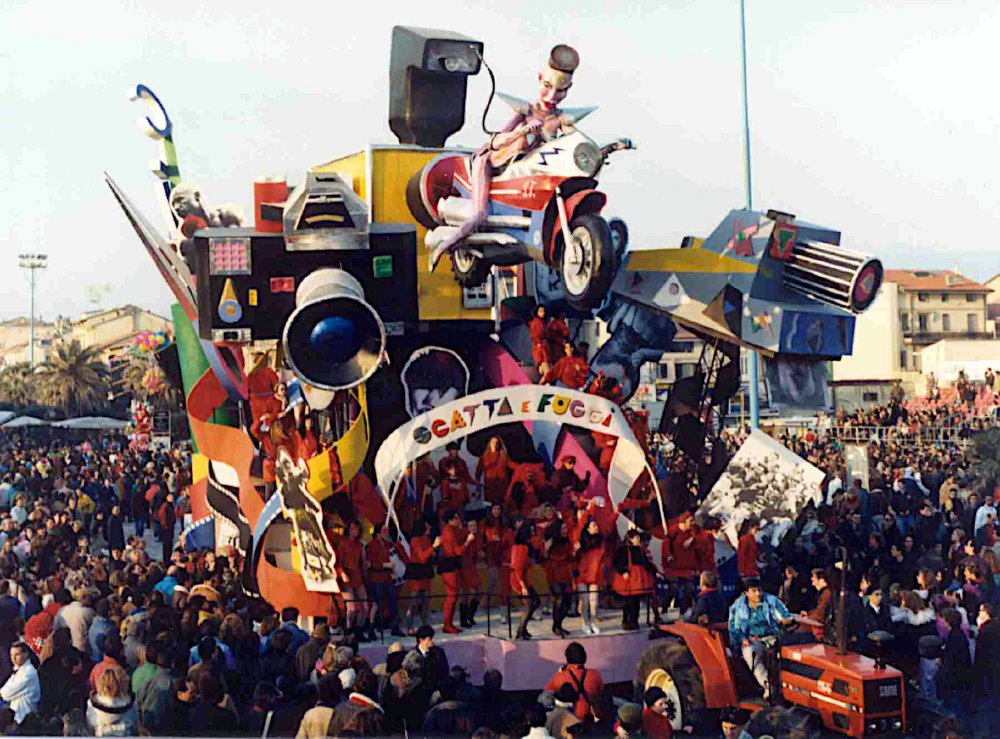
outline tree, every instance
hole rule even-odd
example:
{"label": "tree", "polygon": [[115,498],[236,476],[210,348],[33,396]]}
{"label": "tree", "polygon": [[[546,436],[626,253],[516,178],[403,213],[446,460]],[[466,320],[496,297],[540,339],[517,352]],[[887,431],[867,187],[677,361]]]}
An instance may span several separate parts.
{"label": "tree", "polygon": [[40,400],[59,406],[68,414],[79,414],[102,403],[108,392],[108,370],[93,348],[84,349],[77,340],[55,346],[55,351],[42,367]]}
{"label": "tree", "polygon": [[978,471],[982,479],[986,481],[995,481],[1000,480],[1000,428],[991,428],[974,436],[972,440],[974,455],[978,464]]}
{"label": "tree", "polygon": [[16,407],[23,407],[37,400],[38,378],[33,375],[27,363],[20,363],[6,368],[0,371],[0,403],[6,403]]}

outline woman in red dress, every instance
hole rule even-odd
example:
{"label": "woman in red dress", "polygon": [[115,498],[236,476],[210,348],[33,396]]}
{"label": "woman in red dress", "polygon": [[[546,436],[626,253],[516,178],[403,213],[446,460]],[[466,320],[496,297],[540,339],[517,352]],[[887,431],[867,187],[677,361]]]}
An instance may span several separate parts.
{"label": "woman in red dress", "polygon": [[588,634],[599,634],[600,630],[596,624],[598,614],[599,588],[603,578],[603,562],[606,546],[598,525],[594,519],[589,519],[580,535],[576,555],[578,574],[577,582],[580,595],[580,606],[583,622],[583,631]]}
{"label": "woman in red dress", "polygon": [[494,435],[490,440],[487,448],[479,458],[477,463],[475,477],[483,484],[485,500],[491,504],[503,502],[514,468],[502,440]]}
{"label": "woman in red dress", "polygon": [[415,619],[418,613],[421,626],[428,624],[429,612],[429,594],[434,573],[432,562],[434,550],[431,538],[427,534],[427,526],[423,520],[419,519],[414,523],[413,536],[410,542],[410,562],[406,574],[412,599],[406,613],[407,628],[410,636],[415,636],[417,626]]}
{"label": "woman in red dress", "polygon": [[552,632],[563,639],[570,633],[562,628],[563,620],[570,609],[573,578],[573,565],[572,546],[566,532],[566,526],[562,519],[557,519],[547,527],[546,533],[544,566],[550,592],[553,596],[552,616],[553,620]]}
{"label": "woman in red dress", "polygon": [[364,546],[361,540],[361,524],[356,520],[352,520],[348,525],[346,536],[340,538],[336,545],[336,568],[341,581],[341,588],[346,607],[346,629],[348,633],[353,629],[360,640],[367,637],[364,630],[367,619],[367,593],[364,576]]}
{"label": "woman in red dress", "polygon": [[524,609],[519,624],[516,637],[522,640],[532,639],[527,630],[527,625],[540,603],[539,597],[529,583],[528,572],[530,568],[532,551],[530,543],[534,533],[531,521],[524,521],[515,536],[515,542],[511,550],[511,565],[510,584],[512,592],[520,597]]}
{"label": "woman in red dress", "polygon": [[484,551],[487,569],[486,593],[493,603],[501,604],[501,620],[506,624],[507,616],[507,609],[510,599],[510,555],[514,540],[513,532],[504,522],[502,505],[494,503],[487,518],[483,522]]}
{"label": "woman in red dress", "polygon": [[641,544],[641,531],[637,528],[632,528],[626,533],[624,545],[618,548],[613,559],[614,576],[612,586],[616,592],[624,598],[625,602],[623,610],[623,628],[628,631],[635,631],[639,629],[638,621],[641,600],[654,592],[655,576],[656,570]]}

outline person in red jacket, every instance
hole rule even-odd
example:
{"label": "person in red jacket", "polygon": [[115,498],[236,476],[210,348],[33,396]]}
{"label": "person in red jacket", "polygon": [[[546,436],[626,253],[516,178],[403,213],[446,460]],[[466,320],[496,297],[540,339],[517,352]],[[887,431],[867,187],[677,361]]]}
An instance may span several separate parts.
{"label": "person in red jacket", "polygon": [[515,465],[510,459],[502,440],[495,436],[489,439],[488,447],[477,460],[475,478],[483,484],[485,502],[491,504],[503,502]]}
{"label": "person in red jacket", "polygon": [[550,362],[546,314],[546,309],[544,305],[538,305],[535,310],[535,316],[529,323],[529,332],[532,343],[532,358],[539,372],[543,374],[548,371]]}
{"label": "person in red jacket", "polygon": [[543,463],[516,463],[504,503],[506,510],[526,516],[530,516],[539,505],[538,493],[547,483]]}
{"label": "person in red jacket", "polygon": [[531,542],[534,535],[534,525],[529,521],[525,520],[517,531],[511,551],[511,566],[510,583],[512,592],[520,597],[524,609],[521,616],[516,636],[520,640],[532,639],[531,635],[527,630],[527,625],[540,603],[539,597],[529,581],[528,573],[530,569],[532,552]]}
{"label": "person in red jacket", "polygon": [[586,360],[579,356],[571,343],[567,343],[564,347],[564,355],[558,359],[544,375],[541,380],[541,384],[551,384],[557,382],[566,387],[579,390],[585,387],[590,370]]}
{"label": "person in red jacket", "polygon": [[468,481],[461,479],[458,465],[448,459],[443,468],[443,475],[440,481],[440,496],[439,509],[443,512],[449,510],[463,511],[471,498]]}
{"label": "person in red jacket", "polygon": [[367,585],[371,592],[372,601],[368,619],[374,624],[377,613],[381,610],[384,604],[388,604],[390,633],[394,636],[404,636],[398,625],[398,595],[397,588],[393,581],[394,575],[393,571],[392,554],[405,562],[405,552],[399,543],[392,540],[390,528],[380,523],[374,526],[372,539],[365,548],[367,567]]}
{"label": "person in red jacket", "polygon": [[457,634],[461,632],[453,623],[455,609],[461,589],[462,577],[462,556],[466,547],[476,537],[462,526],[462,515],[456,510],[449,510],[444,513],[443,520],[444,525],[434,545],[440,550],[440,558],[438,568],[442,578],[446,593],[443,608],[443,632],[449,634]]}
{"label": "person in red jacket", "polygon": [[596,520],[589,518],[580,534],[576,552],[578,590],[580,594],[580,607],[583,623],[583,631],[588,634],[597,634],[601,632],[596,624],[598,617],[599,592],[601,583],[604,582],[603,571],[603,562],[606,551],[606,546]]}
{"label": "person in red jacket", "polygon": [[569,326],[561,312],[555,311],[553,317],[546,329],[546,334],[548,342],[548,357],[562,357],[565,351],[564,346],[569,342],[570,330]]}
{"label": "person in red jacket", "polygon": [[484,553],[487,569],[487,577],[486,592],[494,603],[499,602],[501,609],[501,620],[506,623],[510,597],[510,553],[515,539],[511,528],[505,525],[503,518],[503,507],[495,502],[483,524]]}
{"label": "person in red jacket", "polygon": [[456,468],[458,478],[467,484],[471,484],[473,480],[466,462],[460,455],[461,445],[459,442],[449,442],[446,446],[446,455],[442,457],[438,464],[438,477],[441,478],[446,475],[446,467],[453,464]]}
{"label": "person in red jacket", "polygon": [[716,534],[719,529],[719,519],[709,516],[704,519],[702,527],[697,527],[696,543],[698,554],[698,570],[702,572],[707,571],[718,573],[718,567],[715,555]]}
{"label": "person in red jacket", "polygon": [[373,626],[369,628],[370,634],[365,631],[367,619],[367,602],[368,594],[365,586],[364,569],[364,546],[361,540],[362,528],[358,520],[353,520],[348,524],[346,536],[339,537],[335,545],[336,559],[336,570],[341,582],[341,588],[346,607],[346,631],[354,630],[358,639],[374,640]]}
{"label": "person in red jacket", "polygon": [[478,563],[480,555],[483,550],[483,538],[476,520],[470,520],[467,524],[467,528],[470,538],[462,554],[461,578],[462,596],[463,602],[460,607],[460,622],[462,627],[470,628],[475,626],[474,616],[479,604],[482,582],[478,568]]}
{"label": "person in red jacket", "polygon": [[[434,573],[432,562],[434,551],[433,543],[427,533],[427,525],[422,519],[418,519],[414,525],[410,542],[409,564],[407,568],[407,577],[411,599],[406,615],[407,626],[410,636],[415,636],[417,627],[429,624],[429,594]],[[419,624],[414,620],[419,616]]]}
{"label": "person in red jacket", "polygon": [[737,565],[739,576],[743,579],[760,577],[760,557],[759,548],[756,537],[760,530],[760,521],[752,516],[744,523],[744,533],[739,537],[737,549]]}
{"label": "person in red jacket", "polygon": [[552,615],[552,632],[563,639],[570,633],[563,628],[563,621],[571,606],[571,593],[573,589],[573,558],[572,545],[567,535],[566,525],[562,519],[556,519],[546,529],[544,567],[549,589],[553,596]]}
{"label": "person in red jacket", "polygon": [[577,642],[570,642],[565,651],[566,663],[556,672],[543,689],[555,693],[563,684],[570,684],[577,692],[578,698],[574,708],[574,716],[591,726],[595,723],[609,717],[610,713],[603,679],[598,671],[586,667],[587,655],[583,646]]}
{"label": "person in red jacket", "polygon": [[672,522],[668,526],[662,549],[662,571],[668,583],[668,593],[664,607],[668,607],[672,599],[682,614],[691,606],[695,586],[695,577],[700,571],[700,552],[698,542],[699,528],[695,525],[692,513],[685,511]]}

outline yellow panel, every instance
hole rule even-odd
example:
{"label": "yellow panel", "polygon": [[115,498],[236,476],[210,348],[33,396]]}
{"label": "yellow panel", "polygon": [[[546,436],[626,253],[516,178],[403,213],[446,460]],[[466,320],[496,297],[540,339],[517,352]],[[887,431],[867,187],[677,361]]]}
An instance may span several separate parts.
{"label": "yellow panel", "polygon": [[642,250],[631,252],[627,268],[629,272],[643,270],[661,272],[695,272],[716,273],[729,272],[739,274],[750,274],[756,272],[757,266],[732,258],[723,256],[701,248],[667,249]]}
{"label": "yellow panel", "polygon": [[[359,404],[360,412],[356,420],[334,445],[341,465],[341,475],[344,483],[349,482],[359,471],[367,454],[370,440],[369,415],[367,406],[365,385],[363,384],[352,390]],[[317,501],[321,501],[332,495],[332,482],[330,472],[329,455],[324,451],[306,461],[311,472],[306,486],[308,491]]]}
{"label": "yellow panel", "polygon": [[[372,167],[372,217],[375,222],[413,223],[416,227],[419,320],[491,320],[490,309],[464,309],[462,302],[462,288],[454,281],[448,260],[443,260],[433,274],[428,271],[428,253],[424,246],[425,229],[413,219],[406,202],[406,187],[410,177],[432,159],[440,154],[440,150],[423,150],[416,148],[398,148],[373,146],[371,150],[373,158]],[[360,152],[315,167],[313,171],[346,174],[352,176],[354,189],[360,197],[367,199],[366,178],[367,152]]]}
{"label": "yellow panel", "polygon": [[194,453],[192,456],[192,482],[197,482],[207,477],[208,473],[209,460],[205,455],[198,453]]}

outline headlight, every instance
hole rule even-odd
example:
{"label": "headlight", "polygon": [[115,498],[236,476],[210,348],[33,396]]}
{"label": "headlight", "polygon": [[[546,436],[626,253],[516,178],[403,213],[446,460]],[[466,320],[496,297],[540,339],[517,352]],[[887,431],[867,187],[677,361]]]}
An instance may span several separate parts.
{"label": "headlight", "polygon": [[575,165],[587,176],[591,177],[596,174],[602,163],[602,159],[600,151],[596,145],[588,142],[584,142],[577,145],[574,151],[573,156]]}

